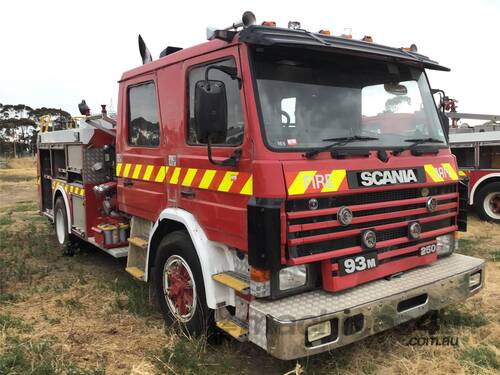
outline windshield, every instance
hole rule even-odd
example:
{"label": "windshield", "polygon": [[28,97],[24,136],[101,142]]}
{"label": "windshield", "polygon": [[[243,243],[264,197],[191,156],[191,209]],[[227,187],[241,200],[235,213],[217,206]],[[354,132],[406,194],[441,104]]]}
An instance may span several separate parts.
{"label": "windshield", "polygon": [[263,128],[267,143],[271,148],[290,150],[317,148],[327,146],[334,138],[351,137],[361,137],[354,142],[348,142],[335,147],[394,148],[408,147],[412,140],[432,138],[441,146],[447,144],[424,72],[408,66],[349,56],[313,53],[304,54],[300,57],[285,50],[272,52],[261,49],[254,52],[254,68]]}

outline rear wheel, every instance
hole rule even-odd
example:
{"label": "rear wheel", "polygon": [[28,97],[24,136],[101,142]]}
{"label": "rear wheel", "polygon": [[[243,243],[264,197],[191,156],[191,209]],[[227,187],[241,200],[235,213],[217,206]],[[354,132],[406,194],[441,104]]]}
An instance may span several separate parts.
{"label": "rear wheel", "polygon": [[171,233],[160,242],[153,270],[155,290],[161,310],[167,325],[172,326],[178,325],[185,332],[193,336],[206,335],[213,330],[213,310],[209,309],[206,303],[206,299],[203,278],[200,264],[193,244],[186,231],[177,231]]}
{"label": "rear wheel", "polygon": [[475,207],[477,211],[480,218],[487,221],[494,222],[500,222],[500,182],[495,182],[489,184],[485,186],[477,193],[477,197],[475,199]]}
{"label": "rear wheel", "polygon": [[65,203],[62,197],[57,197],[54,207],[54,223],[56,235],[57,242],[60,248],[65,255],[71,255],[74,253],[72,237],[68,232],[69,225]]}

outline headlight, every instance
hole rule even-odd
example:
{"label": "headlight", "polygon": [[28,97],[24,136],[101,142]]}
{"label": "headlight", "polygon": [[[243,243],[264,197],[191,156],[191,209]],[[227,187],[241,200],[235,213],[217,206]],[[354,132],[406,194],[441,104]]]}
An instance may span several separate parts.
{"label": "headlight", "polygon": [[451,254],[455,249],[455,243],[456,241],[454,237],[454,233],[450,233],[450,234],[443,235],[436,238],[437,242],[437,251],[438,257],[446,256]]}
{"label": "headlight", "polygon": [[307,281],[307,265],[300,265],[298,266],[288,267],[280,270],[279,275],[279,289],[282,291],[297,288],[305,285]]}
{"label": "headlight", "polygon": [[469,287],[471,290],[476,288],[477,287],[481,284],[481,271],[479,271],[469,276]]}
{"label": "headlight", "polygon": [[331,335],[331,325],[330,321],[326,321],[321,323],[310,326],[307,330],[307,338],[309,342],[313,342],[329,336]]}

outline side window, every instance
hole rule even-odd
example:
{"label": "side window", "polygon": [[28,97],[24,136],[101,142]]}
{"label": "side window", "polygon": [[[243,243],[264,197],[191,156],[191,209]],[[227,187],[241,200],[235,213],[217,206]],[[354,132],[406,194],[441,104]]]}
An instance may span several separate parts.
{"label": "side window", "polygon": [[149,82],[129,87],[128,92],[128,141],[130,146],[151,147],[159,146],[160,140],[160,136],[157,103],[156,90],[154,82]]}
{"label": "side window", "polygon": [[[218,80],[224,82],[226,89],[228,112],[228,129],[226,141],[219,145],[230,146],[237,146],[241,144],[243,140],[243,131],[244,126],[242,109],[238,81],[232,79],[226,74],[218,70],[212,69],[209,73],[209,79],[214,80]],[[188,74],[188,92],[189,98],[188,117],[187,144],[197,145],[201,144],[196,137],[195,131],[194,106],[195,86],[196,82],[205,79],[205,70],[211,65],[221,65],[235,67],[235,59],[228,59],[226,60],[218,61],[191,69]]]}
{"label": "side window", "polygon": [[491,146],[480,146],[480,154],[479,158],[480,168],[489,169],[496,169],[500,168],[500,146]]}
{"label": "side window", "polygon": [[475,165],[475,151],[473,147],[455,147],[457,148],[452,148],[452,153],[456,156],[458,165],[460,167],[469,167],[473,168]]}

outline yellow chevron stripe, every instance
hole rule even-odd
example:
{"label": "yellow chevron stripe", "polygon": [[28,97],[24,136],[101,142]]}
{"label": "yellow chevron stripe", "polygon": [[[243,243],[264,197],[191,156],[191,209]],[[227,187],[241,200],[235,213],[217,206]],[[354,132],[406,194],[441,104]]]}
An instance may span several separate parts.
{"label": "yellow chevron stripe", "polygon": [[289,195],[297,195],[304,194],[307,189],[311,183],[313,177],[318,171],[300,171],[290,186],[289,185],[288,191]]}
{"label": "yellow chevron stripe", "polygon": [[178,182],[179,177],[181,169],[180,167],[176,167],[170,179],[169,183],[172,184],[177,184]]}
{"label": "yellow chevron stripe", "polygon": [[161,166],[159,170],[155,179],[155,183],[156,182],[162,183],[164,181],[166,174],[168,170],[168,167],[164,166]]}
{"label": "yellow chevron stripe", "polygon": [[240,194],[247,195],[252,195],[253,193],[253,178],[250,174],[250,176],[247,181],[243,187],[240,192]]}
{"label": "yellow chevron stripe", "polygon": [[182,186],[191,186],[193,180],[198,170],[198,169],[193,168],[189,168],[182,182]]}
{"label": "yellow chevron stripe", "polygon": [[459,170],[459,176],[463,177],[467,175],[466,174],[463,170]]}
{"label": "yellow chevron stripe", "polygon": [[346,170],[332,170],[332,171],[327,182],[323,188],[322,188],[321,192],[335,192],[337,191],[344,180],[346,176]]}
{"label": "yellow chevron stripe", "polygon": [[153,171],[154,167],[153,165],[147,165],[143,178],[143,180],[149,181],[150,178]]}
{"label": "yellow chevron stripe", "polygon": [[216,173],[216,171],[214,170],[206,170],[200,182],[198,187],[204,189],[208,189]]}
{"label": "yellow chevron stripe", "polygon": [[450,163],[442,163],[443,168],[446,170],[449,176],[452,180],[458,180],[458,176],[456,172],[453,167],[452,167]]}
{"label": "yellow chevron stripe", "polygon": [[142,165],[141,164],[137,164],[134,169],[134,171],[132,177],[134,179],[138,179],[140,172],[142,168]]}
{"label": "yellow chevron stripe", "polygon": [[238,172],[229,171],[227,172],[226,172],[217,190],[220,191],[224,192],[228,192],[230,189],[233,183],[237,177],[238,176]]}
{"label": "yellow chevron stripe", "polygon": [[116,166],[116,176],[120,176],[120,174],[122,167],[122,163],[117,163]]}
{"label": "yellow chevron stripe", "polygon": [[434,182],[443,182],[444,180],[438,173],[434,166],[430,164],[426,164],[425,166],[424,164],[424,169]]}
{"label": "yellow chevron stripe", "polygon": [[125,166],[123,173],[123,177],[128,178],[129,173],[131,168],[131,164],[130,163],[126,163]]}

